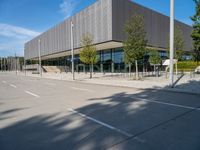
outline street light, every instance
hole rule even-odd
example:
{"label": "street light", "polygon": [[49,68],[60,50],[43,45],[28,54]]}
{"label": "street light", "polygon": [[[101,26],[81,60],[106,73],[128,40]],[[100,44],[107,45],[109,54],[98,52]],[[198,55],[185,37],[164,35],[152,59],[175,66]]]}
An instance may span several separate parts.
{"label": "street light", "polygon": [[170,81],[170,85],[173,89],[174,83],[174,76],[173,74],[174,70],[173,66],[174,68],[174,0],[170,0],[170,78],[169,76]]}
{"label": "street light", "polygon": [[38,43],[38,52],[39,66],[39,72],[41,78],[42,76],[42,72],[41,59],[41,40],[39,38]]}
{"label": "street light", "polygon": [[24,56],[24,71],[26,77],[26,63],[25,54]]}
{"label": "street light", "polygon": [[74,67],[74,42],[73,29],[74,25],[72,21],[71,22],[71,56],[72,70],[73,80],[75,80]]}
{"label": "street light", "polygon": [[2,58],[1,56],[1,71],[3,71],[3,68],[2,70],[3,66],[2,61],[3,63]]}
{"label": "street light", "polygon": [[17,57],[15,52],[15,66],[16,76],[17,74]]}

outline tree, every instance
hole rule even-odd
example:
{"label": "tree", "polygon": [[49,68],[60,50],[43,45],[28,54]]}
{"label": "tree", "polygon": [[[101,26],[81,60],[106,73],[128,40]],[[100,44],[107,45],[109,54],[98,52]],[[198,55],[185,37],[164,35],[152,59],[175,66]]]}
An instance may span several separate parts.
{"label": "tree", "polygon": [[87,34],[83,36],[81,44],[83,48],[82,49],[80,52],[80,60],[84,63],[89,65],[90,67],[90,78],[92,78],[93,66],[95,64],[96,64],[98,59],[97,58],[97,54],[95,46],[93,45],[93,41],[91,36],[88,34]]}
{"label": "tree", "polygon": [[151,50],[150,53],[149,61],[151,65],[152,64],[154,67],[154,74],[155,72],[156,68],[155,70],[156,66],[156,65],[160,65],[161,61],[162,60],[160,55],[158,51],[154,50]]}
{"label": "tree", "polygon": [[[175,53],[174,58],[178,60],[182,60],[183,55],[184,53],[183,48],[184,50],[184,44],[183,33],[182,29],[178,26],[175,26],[174,37],[174,49]],[[168,56],[169,54],[169,39],[168,41]]]}
{"label": "tree", "polygon": [[138,15],[135,15],[130,18],[130,19],[125,25],[125,31],[127,35],[127,39],[123,42],[124,52],[125,63],[128,64],[129,64],[129,74],[131,71],[131,65],[135,63],[136,71],[136,79],[140,78],[139,77],[138,70],[138,66],[137,62],[139,59],[143,59],[144,55],[146,51],[147,42],[146,37],[146,32],[144,28],[144,20],[142,16]]}
{"label": "tree", "polygon": [[179,26],[176,26],[175,28],[174,39],[174,43],[175,57],[177,60],[182,60],[183,55],[184,53],[183,48],[184,50],[184,45],[183,32]]}
{"label": "tree", "polygon": [[195,53],[194,58],[197,63],[198,64],[199,64],[200,56],[200,0],[194,0],[194,1],[196,5],[196,14],[195,12],[194,16],[191,17],[191,19],[193,22],[193,30],[191,36],[193,40],[194,52]]}

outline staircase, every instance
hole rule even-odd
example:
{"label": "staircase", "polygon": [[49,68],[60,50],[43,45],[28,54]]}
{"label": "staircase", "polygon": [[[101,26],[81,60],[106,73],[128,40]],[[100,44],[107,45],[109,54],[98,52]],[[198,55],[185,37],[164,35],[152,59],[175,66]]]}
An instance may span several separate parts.
{"label": "staircase", "polygon": [[43,70],[46,72],[53,73],[60,73],[61,71],[59,67],[57,66],[43,66]]}

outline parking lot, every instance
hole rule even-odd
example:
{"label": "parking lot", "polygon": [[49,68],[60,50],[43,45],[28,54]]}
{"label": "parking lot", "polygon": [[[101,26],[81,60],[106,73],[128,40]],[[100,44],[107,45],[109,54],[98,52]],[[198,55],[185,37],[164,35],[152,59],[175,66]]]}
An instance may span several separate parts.
{"label": "parking lot", "polygon": [[0,73],[0,150],[7,150],[75,150],[79,149],[88,150],[106,149],[121,150],[130,150],[134,149],[139,150],[200,150],[200,95],[179,93],[160,90],[140,90],[132,88],[108,86],[104,85],[86,84],[78,82],[61,81],[57,80],[18,76],[12,74]]}

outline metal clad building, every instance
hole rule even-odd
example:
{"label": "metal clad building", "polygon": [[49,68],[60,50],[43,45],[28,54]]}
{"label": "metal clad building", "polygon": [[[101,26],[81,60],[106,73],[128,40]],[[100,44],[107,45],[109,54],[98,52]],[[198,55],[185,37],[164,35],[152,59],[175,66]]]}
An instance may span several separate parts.
{"label": "metal clad building", "polygon": [[[73,21],[74,25],[74,48],[77,49],[77,54],[80,47],[81,39],[84,34],[88,33],[92,35],[98,50],[110,49],[120,47],[122,47],[122,42],[125,38],[124,25],[131,16],[136,13],[144,16],[146,33],[147,31],[148,46],[164,49],[166,48],[167,42],[169,35],[169,17],[168,17],[149,9],[134,3],[128,0],[98,0],[98,1],[75,15],[57,25],[35,38],[25,44],[25,59],[37,59],[38,55],[39,39],[41,40],[41,53],[42,59],[57,58],[63,56],[70,55],[70,47],[71,49],[70,40],[70,29],[71,27],[70,22]],[[192,40],[190,36],[192,29],[191,27],[180,22],[176,21],[176,25],[180,26],[184,34],[185,48],[186,51],[190,51],[192,48]]]}
{"label": "metal clad building", "polygon": [[[150,9],[144,7],[135,3],[131,2],[127,0],[113,0],[112,7],[112,18],[113,22],[112,27],[113,40],[122,41],[125,39],[124,27],[124,23],[126,23],[133,14],[139,14],[143,16],[144,16],[145,26],[146,31],[147,33],[148,45],[153,47],[162,48],[166,48],[168,39],[169,39],[169,17],[165,16]],[[182,30],[185,43],[185,50],[191,50],[192,46],[192,40],[190,36],[192,31],[191,27],[176,20],[175,25],[180,27]]]}

